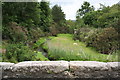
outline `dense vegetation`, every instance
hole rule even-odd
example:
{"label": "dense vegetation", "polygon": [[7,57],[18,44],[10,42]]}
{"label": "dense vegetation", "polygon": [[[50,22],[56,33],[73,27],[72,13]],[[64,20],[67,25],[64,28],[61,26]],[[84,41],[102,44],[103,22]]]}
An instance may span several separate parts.
{"label": "dense vegetation", "polygon": [[99,10],[95,11],[90,11],[89,8],[85,11],[89,11],[84,14],[84,16],[82,16],[79,18],[77,18],[78,22],[80,21],[83,22],[83,23],[79,29],[77,30],[77,34],[75,34],[75,38],[80,40],[84,42],[89,46],[95,47],[99,52],[106,54],[111,54],[115,51],[120,49],[120,44],[119,40],[120,36],[119,30],[120,32],[120,25],[119,27],[120,19],[120,15],[119,15],[120,13],[119,8],[120,10],[120,5],[118,4],[116,4],[111,7],[105,7],[105,6],[101,4],[101,8]]}
{"label": "dense vegetation", "polygon": [[72,38],[73,36],[69,34],[60,34],[56,37],[55,37],[51,40],[46,43],[46,44],[48,47],[48,53],[49,59],[54,60],[68,60],[66,61],[75,60],[73,61],[77,60],[81,60],[86,61],[84,60],[89,61],[106,61],[104,62],[111,61],[118,61],[118,57],[117,55],[119,54],[115,53],[112,55],[107,55],[98,53],[96,50],[91,47],[86,47],[86,44],[82,42],[76,41],[75,42]]}
{"label": "dense vegetation", "polygon": [[3,3],[2,4],[2,15],[3,19],[2,32],[2,40],[3,38],[2,44],[1,51],[3,58],[2,62],[3,61],[14,62],[16,63],[21,61],[25,61],[50,60],[87,60],[94,61],[92,60],[101,61],[117,61],[120,54],[120,9],[120,4],[115,4],[112,6],[105,6],[102,4],[100,4],[101,7],[97,10],[88,2],[84,2],[80,9],[77,11],[76,20],[77,21],[67,20],[65,19],[65,15],[60,6],[56,5],[51,8],[49,6],[50,2],[39,2],[41,3],[35,2],[5,2]]}

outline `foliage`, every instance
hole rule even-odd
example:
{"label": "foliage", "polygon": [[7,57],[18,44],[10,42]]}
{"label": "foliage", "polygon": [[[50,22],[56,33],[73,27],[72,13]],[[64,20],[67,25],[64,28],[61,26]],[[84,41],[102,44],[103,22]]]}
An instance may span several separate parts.
{"label": "foliage", "polygon": [[21,2],[23,3],[17,2],[6,2],[8,3],[3,3],[2,7],[3,11],[3,25],[5,25],[9,23],[10,22],[17,22],[18,24],[22,24],[21,25],[29,28],[34,26],[38,26],[40,22],[39,23],[40,17],[39,12],[40,14],[40,8],[37,7],[39,7],[39,3],[37,2]]}
{"label": "foliage", "polygon": [[[45,33],[42,32],[49,32],[49,27],[51,24],[52,19],[51,16],[51,12],[49,7],[49,3],[45,2],[37,3],[39,2],[24,2],[20,3],[16,2],[6,3],[3,2],[2,9],[3,7],[3,29],[2,27],[3,35],[2,33],[3,39],[8,39],[13,40],[13,42],[18,40],[19,43],[19,40],[15,38],[18,36],[20,36],[22,40],[22,36],[25,36],[29,38],[34,39],[32,38],[36,39],[42,36],[45,36]],[[13,31],[16,29],[11,30],[9,23],[13,23],[14,21],[17,25],[17,27],[15,26],[11,26],[13,27],[11,28],[18,28],[19,25],[20,26],[19,29],[21,30],[25,29],[28,33],[24,34],[24,32],[16,33],[14,32],[18,32],[17,31]],[[36,33],[40,33],[40,35],[38,34]],[[21,39],[20,41],[22,41]],[[14,34],[14,37],[13,35]]]}
{"label": "foliage", "polygon": [[91,61],[95,61],[93,60],[98,61],[106,61],[104,62],[109,61],[116,61],[119,59],[115,56],[117,56],[116,54],[114,55],[109,55],[111,56],[107,55],[98,53],[95,49],[89,47],[85,47],[87,46],[83,43],[78,41],[73,41],[72,39],[72,35],[68,34],[62,34],[58,35],[58,37],[54,37],[52,40],[47,42],[48,48],[49,46],[48,51],[49,55],[49,59],[54,60],[68,60],[66,61],[76,60],[89,61],[87,60]]}
{"label": "foliage", "polygon": [[60,6],[56,5],[54,7],[53,5],[52,12],[52,17],[54,21],[55,22],[60,25],[60,24],[65,22],[65,15]]}
{"label": "foliage", "polygon": [[36,27],[32,28],[30,28],[29,31],[29,35],[28,33],[29,40],[32,39],[34,41],[38,40],[39,38],[45,36],[44,32],[40,29],[42,28]]}
{"label": "foliage", "polygon": [[[2,5],[3,10],[2,12],[3,20],[2,35],[2,39],[6,42],[4,46],[5,49],[7,49],[6,53],[3,53],[3,61],[13,62],[17,62],[27,60],[49,60],[42,55],[43,53],[38,51],[34,52],[35,49],[36,51],[39,47],[40,48],[44,49],[49,54],[49,58],[57,60],[88,60],[107,61],[117,61],[117,54],[119,54],[120,44],[120,39],[119,41],[120,35],[120,9],[120,5],[116,4],[110,7],[111,6],[105,6],[102,4],[100,4],[101,8],[95,11],[94,12],[94,7],[90,5],[90,3],[85,1],[77,12],[76,19],[76,21],[68,20],[66,21],[64,12],[62,10],[60,6],[56,5],[51,9],[50,10],[49,4],[50,6],[49,2],[45,2],[42,0],[42,2],[21,2],[23,3],[15,2],[3,2]],[[74,35],[67,34],[69,33],[73,34],[74,32]],[[73,36],[76,41],[73,41]],[[59,34],[61,33],[67,33],[65,34]],[[25,47],[26,44],[30,44],[26,46]],[[53,37],[53,36],[57,36],[58,37]],[[100,53],[104,53],[105,54],[100,54]],[[77,32],[74,31],[77,30]],[[83,42],[78,42],[81,41]],[[95,51],[97,50],[98,52]]]}
{"label": "foliage", "polygon": [[34,53],[36,53],[35,59],[38,61],[49,61],[49,59],[42,55],[42,52],[34,51]]}
{"label": "foliage", "polygon": [[79,19],[76,20],[75,24],[75,28],[78,29],[83,27],[87,27],[87,25],[85,25],[84,20],[79,18]]}
{"label": "foliage", "polygon": [[93,28],[83,27],[79,29],[78,28],[75,35],[74,33],[74,38],[75,40],[79,40],[85,42],[85,38],[86,39],[93,34],[96,34],[97,30],[98,29]]}
{"label": "foliage", "polygon": [[[84,42],[89,46],[96,48],[97,50],[98,51],[105,54],[111,54],[117,51],[118,49],[119,51],[120,40],[119,42],[120,33],[119,24],[120,26],[119,21],[120,23],[119,19],[120,21],[120,15],[119,15],[120,13],[119,8],[120,10],[120,5],[118,4],[116,4],[110,7],[109,6],[105,6],[102,4],[100,4],[101,8],[95,11],[90,11],[84,14],[81,18],[77,18],[76,24],[77,32],[78,33],[74,34],[74,39],[76,39]],[[81,8],[80,11],[82,8],[81,6]],[[82,15],[82,12],[81,13]],[[93,27],[95,28],[92,28]]]}
{"label": "foliage", "polygon": [[[41,10],[39,6],[40,6],[38,2],[21,2],[23,3],[15,2],[9,2],[11,3],[7,2],[8,3],[3,2],[2,9],[3,7],[3,19],[2,23],[3,21],[3,26],[2,30],[3,34],[2,33],[3,39],[7,39],[11,40],[12,43],[17,42],[26,42],[28,39],[33,38],[37,39],[38,36],[39,38],[42,34],[43,36],[43,33],[40,28],[41,24],[40,26],[40,16],[41,16],[40,14]],[[39,36],[39,34],[36,35],[37,32],[40,32],[41,35]]]}
{"label": "foliage", "polygon": [[34,53],[31,49],[30,50],[28,46],[24,46],[23,44],[8,44],[6,47],[6,53],[3,54],[3,61],[12,62],[17,63],[15,62],[27,61],[31,61],[35,59]]}
{"label": "foliage", "polygon": [[35,48],[39,48],[41,46],[46,42],[46,38],[43,37],[43,38],[38,39],[34,45],[33,47]]}
{"label": "foliage", "polygon": [[76,40],[79,40],[86,43],[87,45],[88,46],[96,48],[99,52],[106,54],[111,54],[115,51],[119,49],[119,44],[120,46],[119,42],[119,38],[118,40],[119,35],[115,28],[109,27],[111,28],[106,28],[102,29],[98,28],[99,29],[91,28],[80,28],[74,36],[75,41]]}
{"label": "foliage", "polygon": [[40,20],[40,26],[41,26],[43,31],[45,32],[49,32],[49,28],[51,24],[52,20],[51,15],[51,11],[49,7],[49,3],[47,2],[41,2],[40,5],[41,12],[40,13],[40,17],[41,15]]}
{"label": "foliage", "polygon": [[90,42],[92,42],[92,44],[91,45],[96,48],[96,49],[102,53],[107,54],[111,54],[117,50],[119,49],[119,45],[120,45],[118,42],[119,41],[118,37],[118,33],[117,32],[114,28],[110,27],[111,28],[104,28],[103,31],[104,32],[102,32],[95,36],[97,37],[93,39],[95,40]]}
{"label": "foliage", "polygon": [[[120,10],[120,5],[116,5],[118,4],[114,5],[111,7],[107,6],[109,7],[105,7],[96,11],[93,11],[85,14],[83,18],[83,20],[85,24],[90,26],[98,28],[96,27],[100,27],[103,28],[107,27],[111,27],[111,25],[112,25],[114,28],[114,25],[117,27],[118,25],[115,24],[116,23],[119,21],[120,17],[119,13],[120,14],[119,8]],[[113,26],[112,23],[113,24],[114,24]]]}
{"label": "foliage", "polygon": [[93,11],[95,12],[90,12],[86,14],[83,18],[83,23],[86,25],[93,26],[94,24],[94,27],[97,27],[97,19],[99,12],[97,11]]}
{"label": "foliage", "polygon": [[92,12],[90,11],[94,11],[94,7],[90,5],[90,3],[86,1],[85,1],[81,7],[77,12],[77,16],[76,17],[77,19],[82,17],[87,13]]}
{"label": "foliage", "polygon": [[[3,36],[3,39],[10,39],[12,42],[21,42],[21,41],[23,42],[27,40],[27,34],[28,34],[28,32],[27,29],[21,26],[18,26],[18,24],[14,22],[12,22],[7,25],[8,28],[5,27],[3,27],[3,34],[2,35],[5,35]],[[8,27],[9,26],[9,27]]]}
{"label": "foliage", "polygon": [[[67,33],[68,32],[68,28],[66,22],[65,15],[60,6],[56,5],[52,7],[52,18],[56,27],[54,27],[54,24],[52,28],[54,28],[53,31],[54,29],[54,34],[55,32],[56,34],[59,33]],[[55,31],[56,30],[56,32]]]}
{"label": "foliage", "polygon": [[66,22],[68,29],[67,33],[69,33],[73,34],[74,32],[75,27],[76,28],[75,22],[71,20],[67,20]]}
{"label": "foliage", "polygon": [[56,36],[59,32],[58,27],[57,29],[58,24],[54,22],[53,22],[50,27],[50,29],[49,27],[50,33],[52,36]]}

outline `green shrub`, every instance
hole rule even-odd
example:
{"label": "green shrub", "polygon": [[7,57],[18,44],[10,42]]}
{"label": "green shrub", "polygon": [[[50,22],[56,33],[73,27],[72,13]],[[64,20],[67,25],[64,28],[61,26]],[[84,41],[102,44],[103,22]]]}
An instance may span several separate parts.
{"label": "green shrub", "polygon": [[95,36],[97,37],[93,39],[95,40],[90,42],[92,42],[91,46],[92,45],[93,47],[97,47],[95,48],[102,53],[107,54],[112,53],[117,50],[119,49],[119,44],[118,33],[114,28],[110,27],[108,28],[104,28],[103,31],[104,32],[102,32]]}
{"label": "green shrub", "polygon": [[49,61],[49,59],[45,57],[42,53],[43,52],[34,51],[34,53],[36,53],[35,59],[38,61]]}
{"label": "green shrub", "polygon": [[33,46],[33,48],[39,48],[41,45],[41,48],[46,41],[46,38],[42,37],[44,38],[41,38],[37,41],[36,42]]}
{"label": "green shrub", "polygon": [[3,32],[2,37],[3,35],[3,39],[10,39],[12,43],[13,42],[23,42],[27,40],[27,29],[22,27],[23,26],[17,26],[19,25],[15,22],[10,22],[8,25],[4,26],[2,30]]}
{"label": "green shrub", "polygon": [[55,23],[51,23],[53,24],[49,27],[50,33],[52,36],[56,36],[58,33],[59,32],[57,28],[57,24]]}
{"label": "green shrub", "polygon": [[35,59],[34,53],[31,49],[30,50],[28,46],[24,46],[23,44],[8,44],[6,47],[6,52],[7,53],[3,54],[3,61],[7,61],[16,63],[17,62],[26,61],[30,61]]}
{"label": "green shrub", "polygon": [[118,37],[119,39],[119,34],[117,30],[116,29],[112,27],[107,27],[109,28],[96,28],[98,29],[92,28],[81,28],[76,32],[78,33],[74,34],[74,39],[76,39],[86,43],[87,46],[91,47],[95,47],[100,53],[108,54],[112,53],[111,54],[115,51],[119,49],[119,44],[120,46],[119,41]]}
{"label": "green shrub", "polygon": [[86,40],[90,37],[91,39],[91,36],[95,36],[96,35],[103,30],[99,29],[93,28],[90,28],[84,27],[86,28],[81,28],[76,31],[76,34],[74,34],[74,38],[75,40],[79,40],[85,42],[86,42]]}
{"label": "green shrub", "polygon": [[30,28],[29,33],[29,39],[37,40],[41,37],[45,36],[42,30],[41,29],[37,27],[38,28]]}

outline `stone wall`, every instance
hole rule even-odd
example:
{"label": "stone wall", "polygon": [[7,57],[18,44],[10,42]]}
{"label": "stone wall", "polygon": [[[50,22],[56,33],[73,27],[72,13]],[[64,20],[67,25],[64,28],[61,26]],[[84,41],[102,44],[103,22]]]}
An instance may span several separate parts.
{"label": "stone wall", "polygon": [[0,68],[3,68],[1,69],[2,71],[2,77],[5,78],[120,78],[120,66],[118,65],[120,62],[106,62],[108,63],[93,61],[69,61],[71,62],[65,61],[24,61],[26,62],[21,62],[16,64],[12,63],[1,62],[0,64]]}

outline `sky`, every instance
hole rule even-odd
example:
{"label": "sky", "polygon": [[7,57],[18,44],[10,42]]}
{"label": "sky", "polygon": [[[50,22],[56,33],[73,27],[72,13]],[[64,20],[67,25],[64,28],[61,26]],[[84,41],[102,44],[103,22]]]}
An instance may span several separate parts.
{"label": "sky", "polygon": [[54,5],[58,4],[57,5],[61,6],[62,9],[66,16],[66,19],[69,20],[69,19],[74,20],[76,19],[76,11],[80,8],[84,1],[90,2],[90,4],[94,6],[97,11],[98,7],[99,9],[100,7],[99,3],[101,3],[106,6],[112,6],[114,4],[118,3],[120,0],[48,0],[46,1],[50,1],[50,5],[51,9]]}

